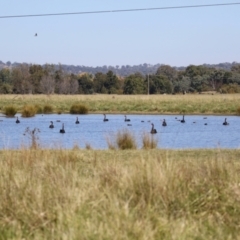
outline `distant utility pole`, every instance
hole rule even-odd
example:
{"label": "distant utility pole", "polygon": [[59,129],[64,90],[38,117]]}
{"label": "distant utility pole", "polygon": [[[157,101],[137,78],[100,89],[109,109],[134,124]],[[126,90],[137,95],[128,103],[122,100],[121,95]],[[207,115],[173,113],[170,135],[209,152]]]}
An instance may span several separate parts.
{"label": "distant utility pole", "polygon": [[148,96],[149,94],[149,73],[148,75]]}

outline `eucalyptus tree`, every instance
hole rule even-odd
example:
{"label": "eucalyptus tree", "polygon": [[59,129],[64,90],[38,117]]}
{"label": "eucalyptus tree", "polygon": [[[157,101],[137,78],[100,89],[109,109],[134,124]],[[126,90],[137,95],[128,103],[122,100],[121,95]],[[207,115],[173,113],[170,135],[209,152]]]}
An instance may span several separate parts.
{"label": "eucalyptus tree", "polygon": [[174,81],[175,78],[176,80],[177,74],[177,70],[174,68],[168,65],[161,65],[157,70],[156,75],[162,75],[166,77],[172,82]]}
{"label": "eucalyptus tree", "polygon": [[10,69],[6,68],[4,68],[0,70],[0,93],[7,94],[12,93],[12,88],[11,77],[11,73]]}
{"label": "eucalyptus tree", "polygon": [[94,92],[99,93],[107,93],[107,89],[105,87],[106,78],[106,74],[102,73],[103,72],[99,72],[97,73],[96,73],[93,79],[93,82]]}
{"label": "eucalyptus tree", "polygon": [[144,76],[139,73],[135,73],[130,75],[125,78],[123,88],[123,94],[142,94],[146,93],[146,88],[144,82]]}
{"label": "eucalyptus tree", "polygon": [[81,94],[90,94],[94,93],[94,87],[93,78],[91,74],[86,73],[79,75],[77,80],[78,82],[78,92]]}
{"label": "eucalyptus tree", "polygon": [[50,75],[46,75],[46,74],[42,77],[41,81],[41,85],[40,83],[42,93],[47,94],[53,94],[55,89],[55,81],[54,77],[49,74]]}
{"label": "eucalyptus tree", "polygon": [[120,88],[120,81],[116,75],[111,71],[108,71],[106,75],[106,80],[104,84],[105,88],[106,88],[108,93],[110,94],[114,93],[118,93],[118,91]]}
{"label": "eucalyptus tree", "polygon": [[13,68],[12,71],[12,79],[13,89],[13,93],[18,93],[23,94],[32,93],[33,91],[33,86],[31,85],[30,78],[29,68],[27,64],[19,64],[18,66]]}
{"label": "eucalyptus tree", "polygon": [[173,86],[172,83],[166,76],[162,75],[147,75],[145,79],[145,86],[148,85],[149,94],[159,94],[168,93],[168,94],[172,93]]}
{"label": "eucalyptus tree", "polygon": [[44,74],[44,71],[42,66],[41,65],[37,65],[33,64],[35,65],[30,65],[29,68],[30,78],[29,78],[31,86],[32,86],[32,92],[33,94],[37,93],[41,93],[41,84],[42,78]]}
{"label": "eucalyptus tree", "polygon": [[223,85],[224,71],[222,70],[214,70],[209,74],[208,81],[209,83],[212,88],[212,90],[218,90],[220,87],[221,89],[222,83]]}

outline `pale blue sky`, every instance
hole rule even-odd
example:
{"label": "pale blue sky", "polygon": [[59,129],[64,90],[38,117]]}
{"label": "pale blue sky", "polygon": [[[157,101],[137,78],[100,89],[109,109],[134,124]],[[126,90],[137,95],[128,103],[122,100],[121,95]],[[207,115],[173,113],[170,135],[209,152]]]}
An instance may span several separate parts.
{"label": "pale blue sky", "polygon": [[[223,62],[240,62],[240,5],[233,6],[184,9],[115,13],[43,17],[23,18],[14,18],[0,19],[0,50],[0,61],[23,62],[38,64],[46,63],[93,66],[139,65],[144,63],[155,64],[160,63],[175,66],[186,66],[192,64],[198,65],[205,63],[213,64]],[[14,15],[92,11],[124,9],[164,7],[172,6],[212,4],[240,2],[240,0],[173,0],[169,1],[159,0],[44,0],[0,0],[0,16]],[[34,37],[34,33],[38,33],[38,37]]]}

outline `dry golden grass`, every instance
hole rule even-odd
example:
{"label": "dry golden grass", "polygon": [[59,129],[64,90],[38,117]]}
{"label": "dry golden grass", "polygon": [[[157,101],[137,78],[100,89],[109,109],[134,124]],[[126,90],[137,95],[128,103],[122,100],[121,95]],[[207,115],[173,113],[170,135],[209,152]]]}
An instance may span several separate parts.
{"label": "dry golden grass", "polygon": [[112,135],[110,140],[109,136],[106,140],[107,140],[108,148],[112,150],[117,149],[123,150],[132,149],[136,149],[137,147],[136,140],[134,136],[128,129],[123,129],[125,130],[119,131],[117,132],[116,136]]}
{"label": "dry golden grass", "polygon": [[75,148],[71,150],[58,150],[24,149],[16,151],[0,151],[0,233],[1,239],[133,239],[141,240],[146,239],[238,239],[240,231],[239,221],[240,207],[240,161],[240,150],[189,150],[179,151],[157,150],[103,150],[83,150]]}
{"label": "dry golden grass", "polygon": [[125,112],[130,113],[148,113],[169,114],[173,113],[180,114],[178,113],[193,114],[239,114],[238,110],[240,106],[240,94],[217,94],[211,95],[197,94],[175,95],[104,95],[98,94],[100,95],[0,95],[0,108],[3,112],[4,107],[12,104],[18,108],[19,112],[25,104],[30,104],[37,105],[40,107],[50,103],[56,111],[60,111],[63,113],[69,113],[71,106],[76,103],[80,103],[84,105],[88,108],[90,113],[98,113],[102,112],[115,113]]}
{"label": "dry golden grass", "polygon": [[153,137],[155,136],[151,134],[150,136],[149,133],[144,133],[142,137],[142,144],[143,142],[142,146],[143,144],[142,148],[145,149],[152,149],[157,148],[157,139]]}

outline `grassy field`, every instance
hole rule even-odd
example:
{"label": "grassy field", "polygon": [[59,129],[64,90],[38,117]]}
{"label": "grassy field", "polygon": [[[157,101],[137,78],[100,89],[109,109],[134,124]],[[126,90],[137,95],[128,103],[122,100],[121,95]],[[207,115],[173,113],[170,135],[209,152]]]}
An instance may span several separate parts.
{"label": "grassy field", "polygon": [[89,113],[131,113],[164,114],[177,114],[181,113],[190,114],[228,114],[230,115],[239,114],[240,110],[240,94],[217,94],[213,95],[199,94],[188,94],[184,95],[110,95],[0,95],[0,111],[3,111],[6,106],[14,105],[20,113],[25,105],[35,105],[42,108],[46,105],[52,105],[54,113],[69,113],[71,106],[75,103],[80,103],[85,105],[89,108]]}
{"label": "grassy field", "polygon": [[142,240],[149,239],[238,239],[240,235],[239,217],[240,213],[240,150],[189,150],[173,151],[156,149],[152,150],[83,150],[79,149],[67,150],[60,150],[22,149],[15,151],[0,150],[0,239],[95,239],[99,240],[128,239]]}
{"label": "grassy field", "polygon": [[[37,149],[0,150],[0,239],[102,239],[106,240],[119,239],[134,239],[138,240],[153,239],[238,239],[240,235],[239,217],[240,213],[240,150],[162,150],[158,149],[144,150],[91,150],[75,148],[71,150],[51,150],[41,149]],[[225,114],[234,115],[239,114],[240,102],[240,95],[219,95],[139,95],[135,96],[111,95],[0,95],[0,112],[7,106],[14,105],[20,114],[25,105],[34,105],[42,108],[51,105],[54,113],[69,113],[71,106],[75,103],[80,103],[87,106],[90,113],[129,113],[152,114]],[[146,146],[149,146],[149,139],[145,139]]]}

